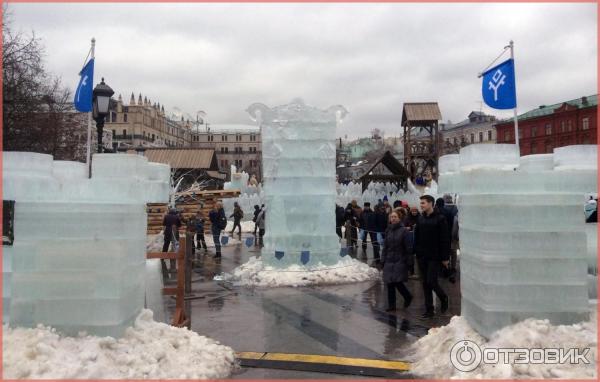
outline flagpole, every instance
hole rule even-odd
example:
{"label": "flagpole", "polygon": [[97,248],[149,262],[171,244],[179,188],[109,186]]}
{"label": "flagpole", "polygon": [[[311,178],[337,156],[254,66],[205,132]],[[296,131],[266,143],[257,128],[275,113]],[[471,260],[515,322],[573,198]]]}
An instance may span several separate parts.
{"label": "flagpole", "polygon": [[[517,104],[515,98],[515,106],[513,110],[514,114],[514,122],[515,136],[515,140],[517,147],[519,150],[519,156],[520,154],[519,140],[518,125]],[[511,39],[509,44],[510,50],[510,54],[514,66],[514,43]],[[516,84],[516,74],[514,74],[515,82]],[[516,90],[515,88],[515,92],[516,94]]]}
{"label": "flagpole", "polygon": [[[87,140],[87,145],[86,164],[88,168],[88,175],[91,179],[91,138],[92,116],[92,112],[88,112],[88,117]],[[93,60],[95,57],[95,38],[91,38],[91,59]],[[93,86],[93,83],[90,85]]]}

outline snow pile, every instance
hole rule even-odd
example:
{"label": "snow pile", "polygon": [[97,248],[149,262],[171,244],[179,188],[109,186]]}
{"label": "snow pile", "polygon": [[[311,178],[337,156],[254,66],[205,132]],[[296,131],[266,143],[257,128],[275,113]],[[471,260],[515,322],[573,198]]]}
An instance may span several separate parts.
{"label": "snow pile", "polygon": [[234,282],[235,285],[269,287],[323,285],[328,285],[359,282],[378,279],[381,276],[378,270],[348,256],[339,261],[336,265],[330,266],[326,266],[320,263],[309,269],[300,265],[293,265],[287,268],[280,269],[269,266],[265,266],[262,260],[257,257],[250,258],[248,262],[240,266],[234,270],[232,275],[226,274],[223,279]]}
{"label": "snow pile", "polygon": [[[561,378],[573,379],[578,378],[596,378],[597,351],[597,315],[595,311],[590,321],[571,325],[551,325],[548,320],[529,319],[499,330],[487,341],[471,328],[463,316],[454,316],[447,326],[430,329],[428,335],[420,339],[411,347],[414,361],[411,371],[415,375],[429,378],[478,379],[532,379]],[[453,346],[461,340],[470,340],[477,344],[482,350],[486,348],[493,349],[503,348],[514,349],[518,348],[535,349],[542,348],[551,349],[590,349],[586,356],[589,364],[582,363],[546,364],[517,364],[504,362],[500,353],[500,362],[496,364],[481,363],[476,369],[470,372],[461,372],[451,364],[450,353]]]}
{"label": "snow pile", "polygon": [[3,356],[4,378],[9,379],[188,379],[215,379],[229,376],[234,366],[234,353],[232,349],[184,328],[178,328],[153,321],[152,311],[145,309],[139,314],[134,326],[127,329],[123,338],[117,340],[111,337],[97,337],[83,334],[76,338],[59,336],[55,330],[41,325],[34,329],[16,328],[4,328],[3,339]]}

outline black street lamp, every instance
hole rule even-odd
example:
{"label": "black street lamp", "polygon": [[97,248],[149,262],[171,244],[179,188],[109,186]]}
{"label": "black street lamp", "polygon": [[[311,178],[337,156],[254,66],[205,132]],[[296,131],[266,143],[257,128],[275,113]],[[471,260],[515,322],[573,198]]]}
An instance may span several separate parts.
{"label": "black street lamp", "polygon": [[109,112],[110,97],[115,93],[109,86],[105,84],[103,77],[101,83],[97,85],[93,90],[93,118],[96,122],[98,137],[98,154],[103,152],[102,138],[103,136],[103,130],[105,119]]}

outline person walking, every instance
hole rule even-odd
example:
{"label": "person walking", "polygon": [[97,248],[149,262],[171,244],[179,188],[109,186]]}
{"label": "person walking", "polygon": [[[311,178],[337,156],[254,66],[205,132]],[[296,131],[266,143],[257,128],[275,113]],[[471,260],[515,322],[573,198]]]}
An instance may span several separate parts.
{"label": "person walking", "polygon": [[345,221],[345,213],[344,208],[336,204],[335,206],[336,224],[336,233],[341,240],[342,238],[342,226],[344,225]]}
{"label": "person walking", "polygon": [[398,290],[404,299],[404,308],[408,307],[411,303],[413,296],[404,284],[408,279],[408,271],[413,261],[412,250],[408,245],[406,238],[408,232],[402,224],[399,215],[395,210],[390,213],[390,223],[386,230],[381,260],[383,268],[383,281],[386,285],[387,289],[388,307],[385,311],[390,312],[396,310],[396,290]]}
{"label": "person walking", "polygon": [[437,295],[441,302],[440,312],[443,313],[448,309],[448,297],[438,283],[438,277],[441,266],[448,267],[449,249],[450,244],[446,219],[434,207],[435,199],[429,195],[424,195],[420,197],[420,205],[422,212],[414,228],[415,250],[419,267],[421,272],[425,303],[425,313],[421,316],[424,318],[430,318],[434,316],[433,299],[433,291]]}
{"label": "person walking", "polygon": [[258,243],[259,247],[263,247],[264,243],[263,244],[263,239],[265,232],[265,228],[266,210],[264,206],[263,207],[257,217],[257,224],[259,228],[259,238]]}
{"label": "person walking", "polygon": [[377,232],[376,217],[375,212],[371,210],[369,202],[365,202],[362,213],[360,216],[359,223],[361,229],[362,229],[361,233],[362,249],[366,256],[367,246],[367,237],[369,237],[373,248],[374,262],[379,264],[380,260],[379,243],[377,239]]}
{"label": "person walking", "polygon": [[391,214],[386,213],[384,205],[378,205],[375,209],[375,230],[377,235],[377,239],[380,245],[381,246],[385,237],[385,233],[387,229],[388,225],[388,221]]}
{"label": "person walking", "polygon": [[209,214],[209,219],[211,222],[211,231],[215,247],[216,253],[214,257],[219,259],[221,256],[221,248],[220,237],[221,231],[225,229],[227,224],[227,220],[221,202],[217,202]]}
{"label": "person walking", "polygon": [[202,211],[198,210],[196,214],[195,220],[196,226],[196,248],[198,249],[203,248],[206,253],[207,251],[207,246],[205,241],[204,230],[205,219]]}
{"label": "person walking", "polygon": [[257,222],[257,217],[261,210],[260,206],[258,205],[254,205],[253,219],[252,220],[255,224],[254,223],[254,228],[253,235],[256,237],[258,227]]}
{"label": "person walking", "polygon": [[230,219],[232,216],[234,219],[233,228],[231,232],[232,237],[233,235],[236,227],[238,227],[239,231],[238,235],[241,239],[241,231],[242,233],[241,224],[241,219],[242,219],[244,215],[243,211],[239,205],[238,202],[234,202],[234,210],[232,215],[230,215]]}
{"label": "person walking", "polygon": [[346,238],[350,237],[350,240],[352,248],[357,248],[358,235],[357,231],[358,227],[358,221],[355,213],[351,203],[349,203],[345,209],[345,213],[344,220],[349,224],[349,228],[346,232]]}
{"label": "person walking", "polygon": [[[179,228],[181,227],[182,223],[178,213],[175,208],[171,208],[168,213],[164,216],[163,221],[163,232],[164,238],[162,252],[167,252],[172,242],[174,249],[176,248],[179,240]],[[176,270],[176,263],[174,259],[170,259],[170,266],[169,270],[172,272]],[[167,271],[165,260],[161,258],[161,263],[163,271]]]}

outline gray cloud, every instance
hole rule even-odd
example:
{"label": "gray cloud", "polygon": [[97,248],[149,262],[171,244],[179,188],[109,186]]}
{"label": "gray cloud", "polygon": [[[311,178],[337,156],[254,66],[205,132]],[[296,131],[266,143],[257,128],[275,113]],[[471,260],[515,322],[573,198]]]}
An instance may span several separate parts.
{"label": "gray cloud", "polygon": [[[9,4],[14,29],[34,30],[47,47],[47,67],[74,90],[91,36],[97,38],[96,77],[102,77],[128,101],[131,92],[140,93],[170,108],[177,107],[193,115],[196,110],[205,110],[212,123],[249,123],[244,109],[253,102],[262,102],[271,106],[279,105],[299,96],[312,105],[325,108],[333,104],[343,104],[351,112],[339,134],[364,135],[377,126],[389,135],[398,135],[403,102],[438,101],[444,120],[462,121],[470,111],[481,108],[480,81],[476,76],[512,38],[515,42],[518,99],[520,111],[597,92],[597,12],[594,4],[236,4]],[[506,118],[510,113],[491,110],[483,106],[484,111]]]}

